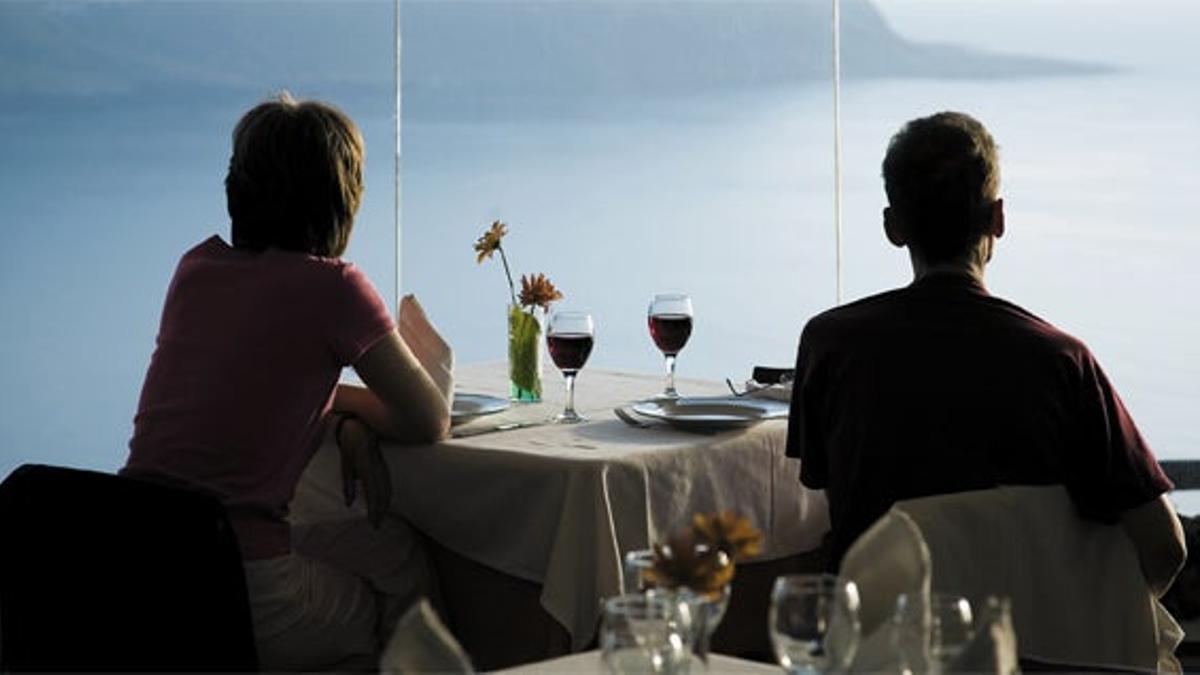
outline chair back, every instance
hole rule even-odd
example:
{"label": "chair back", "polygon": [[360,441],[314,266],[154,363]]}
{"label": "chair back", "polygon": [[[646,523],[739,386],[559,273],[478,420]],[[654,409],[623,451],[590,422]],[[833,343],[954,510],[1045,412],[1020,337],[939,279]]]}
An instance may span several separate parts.
{"label": "chair back", "polygon": [[1134,547],[1120,527],[1081,519],[1063,486],[1007,486],[994,489],[935,496],[899,502],[892,508],[915,523],[931,557],[931,590],[965,596],[977,608],[989,594],[1010,598],[1020,657],[1041,664],[1059,664],[1076,668],[1177,672],[1179,666],[1172,653],[1180,638],[1178,626],[1154,598],[1144,580]]}
{"label": "chair back", "polygon": [[236,539],[220,501],[200,492],[99,472],[39,465],[24,465],[14,470],[0,486],[0,649],[0,671],[252,671],[258,669],[253,628],[241,558]]}

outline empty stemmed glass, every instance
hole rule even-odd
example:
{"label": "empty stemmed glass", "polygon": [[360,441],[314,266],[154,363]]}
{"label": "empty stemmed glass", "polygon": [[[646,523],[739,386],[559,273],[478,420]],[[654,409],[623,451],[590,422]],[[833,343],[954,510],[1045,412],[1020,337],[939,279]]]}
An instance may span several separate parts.
{"label": "empty stemmed glass", "polygon": [[969,601],[962,596],[934,593],[926,595],[916,593],[898,595],[893,620],[893,643],[902,666],[911,671],[936,673],[949,672],[954,662],[964,650],[973,636],[974,621]]}
{"label": "empty stemmed glass", "polygon": [[659,294],[654,296],[648,310],[648,323],[651,336],[656,345],[664,354],[667,371],[666,387],[660,398],[674,399],[679,397],[674,381],[676,356],[686,344],[692,331],[693,321],[693,311],[690,297],[685,294]]}
{"label": "empty stemmed glass", "polygon": [[578,372],[585,364],[592,350],[594,342],[594,325],[591,315],[583,312],[557,312],[551,318],[547,332],[547,345],[552,359],[557,367],[563,372],[566,382],[567,400],[564,411],[551,420],[557,423],[575,423],[586,421],[585,417],[576,412],[574,405],[574,383]]}
{"label": "empty stemmed glass", "polygon": [[789,674],[807,674],[846,670],[853,660],[859,641],[859,599],[857,587],[853,582],[840,580],[830,575],[790,575],[777,578],[772,591],[769,619],[771,641],[778,661]]}

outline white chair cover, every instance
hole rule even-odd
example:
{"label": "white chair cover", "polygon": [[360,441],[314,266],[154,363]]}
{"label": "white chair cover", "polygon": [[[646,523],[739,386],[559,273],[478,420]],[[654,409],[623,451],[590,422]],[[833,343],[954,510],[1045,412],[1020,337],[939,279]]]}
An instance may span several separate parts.
{"label": "white chair cover", "polygon": [[[1015,486],[902,501],[852,547],[843,564],[843,573],[889,594],[904,587],[915,588],[913,554],[923,546],[931,562],[927,588],[935,592],[960,594],[978,608],[990,595],[1009,597],[1021,656],[1048,663],[1179,672],[1179,664],[1172,654],[1182,638],[1182,631],[1151,594],[1144,581],[1134,548],[1120,528],[1081,519],[1062,486],[1035,487]],[[871,621],[894,598],[872,598]],[[888,541],[901,540],[894,553],[887,550]],[[864,571],[873,565],[885,568],[882,572]],[[915,534],[921,542],[903,541]],[[865,604],[870,590],[862,589]]]}

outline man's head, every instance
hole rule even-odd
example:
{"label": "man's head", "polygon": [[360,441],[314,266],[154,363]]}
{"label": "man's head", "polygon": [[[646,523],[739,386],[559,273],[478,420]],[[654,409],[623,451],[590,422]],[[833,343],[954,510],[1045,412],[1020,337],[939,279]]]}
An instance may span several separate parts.
{"label": "man's head", "polygon": [[910,121],[891,140],[882,166],[889,206],[885,213],[885,225],[889,239],[897,245],[906,245],[927,265],[964,261],[985,235],[1000,236],[1003,231],[1003,216],[999,198],[999,166],[996,146],[990,134],[980,122],[963,113],[943,112]]}
{"label": "man's head", "polygon": [[341,256],[348,244],[355,214],[360,204],[363,190],[364,144],[358,129],[344,113],[327,104],[309,101],[298,102],[286,93],[257,106],[244,115],[233,132],[233,151],[225,181],[228,211],[232,222],[233,246],[258,251],[273,247],[329,257]]}

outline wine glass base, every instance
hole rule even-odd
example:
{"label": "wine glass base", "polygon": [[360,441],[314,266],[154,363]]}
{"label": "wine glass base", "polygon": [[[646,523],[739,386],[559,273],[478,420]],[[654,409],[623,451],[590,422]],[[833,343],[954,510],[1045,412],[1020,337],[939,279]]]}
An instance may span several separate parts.
{"label": "wine glass base", "polygon": [[585,422],[589,419],[588,418],[574,411],[565,411],[551,418],[550,422],[554,424],[575,424]]}
{"label": "wine glass base", "polygon": [[678,400],[682,396],[675,390],[661,392],[645,400],[656,401]]}

